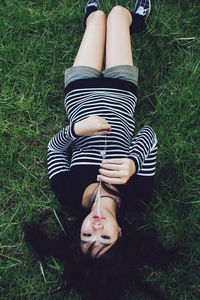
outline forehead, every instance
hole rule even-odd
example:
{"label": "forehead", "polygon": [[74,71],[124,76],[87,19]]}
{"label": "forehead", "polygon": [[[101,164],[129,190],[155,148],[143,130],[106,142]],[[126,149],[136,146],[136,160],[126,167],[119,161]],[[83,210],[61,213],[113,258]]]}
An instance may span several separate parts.
{"label": "forehead", "polygon": [[81,248],[84,253],[89,252],[87,251],[91,252],[92,255],[97,255],[99,252],[99,256],[100,255],[104,254],[107,250],[111,248],[113,244],[111,243],[102,243],[97,241],[93,242],[89,242],[81,241]]}

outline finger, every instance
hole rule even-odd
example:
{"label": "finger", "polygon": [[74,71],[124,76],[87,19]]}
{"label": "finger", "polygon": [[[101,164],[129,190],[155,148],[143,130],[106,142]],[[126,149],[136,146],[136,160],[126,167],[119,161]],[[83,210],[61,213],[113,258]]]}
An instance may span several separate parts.
{"label": "finger", "polygon": [[120,159],[107,159],[103,160],[102,164],[119,164],[120,165],[124,163],[126,159],[127,158],[122,158]]}
{"label": "finger", "polygon": [[112,184],[123,184],[127,181],[126,180],[125,178],[112,178],[101,175],[98,175],[97,177],[97,181],[101,181]]}
{"label": "finger", "polygon": [[101,124],[108,124],[107,120],[105,118],[98,116],[95,117],[99,120],[100,123],[101,121]]}
{"label": "finger", "polygon": [[125,175],[123,171],[112,171],[105,169],[99,169],[100,174],[107,177],[119,178],[124,176]]}
{"label": "finger", "polygon": [[103,124],[109,124],[107,120],[105,118],[101,118]]}
{"label": "finger", "polygon": [[105,118],[101,117],[99,117],[102,121],[104,123],[108,124],[108,122]]}
{"label": "finger", "polygon": [[106,121],[106,119],[100,116],[96,115],[94,115],[95,118],[101,121]]}
{"label": "finger", "polygon": [[108,124],[101,124],[99,127],[101,128],[98,130],[104,130],[102,129],[111,130],[111,125],[107,123]]}
{"label": "finger", "polygon": [[108,132],[106,133],[110,134],[111,130],[107,129],[101,129],[96,131],[97,134],[103,132]]}
{"label": "finger", "polygon": [[120,164],[110,164],[108,163],[104,164],[104,161],[101,165],[101,168],[105,169],[110,170],[120,171],[122,169],[122,165]]}

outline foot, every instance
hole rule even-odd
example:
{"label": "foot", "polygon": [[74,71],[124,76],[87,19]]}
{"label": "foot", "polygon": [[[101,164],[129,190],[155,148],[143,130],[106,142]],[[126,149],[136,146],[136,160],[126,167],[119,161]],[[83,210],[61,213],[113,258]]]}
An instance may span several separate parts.
{"label": "foot", "polygon": [[85,7],[85,14],[86,14],[89,7],[91,8],[92,6],[94,8],[95,6],[97,11],[98,10],[100,9],[99,1],[97,0],[91,0],[89,1],[88,1]]}
{"label": "foot", "polygon": [[130,33],[137,33],[142,32],[146,30],[146,20],[150,13],[151,9],[151,1],[149,0],[137,0],[136,2],[134,11],[130,14],[132,14],[132,23],[130,27]]}
{"label": "foot", "polygon": [[149,16],[151,9],[151,1],[149,0],[137,0],[135,6],[134,13],[145,17],[145,19]]}
{"label": "foot", "polygon": [[85,7],[85,15],[83,25],[84,23],[84,28],[86,28],[86,21],[89,15],[93,12],[95,12],[95,11],[100,9],[99,1],[97,0],[92,0],[88,1]]}

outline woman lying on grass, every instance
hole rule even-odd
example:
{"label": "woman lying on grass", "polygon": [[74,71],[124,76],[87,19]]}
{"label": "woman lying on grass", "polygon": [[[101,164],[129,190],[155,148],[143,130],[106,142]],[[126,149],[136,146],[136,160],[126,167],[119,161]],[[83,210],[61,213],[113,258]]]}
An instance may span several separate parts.
{"label": "woman lying on grass", "polygon": [[[26,226],[25,231],[27,240],[40,255],[40,259],[46,255],[53,255],[65,260],[65,268],[64,277],[67,278],[68,289],[74,288],[88,299],[118,299],[125,288],[132,286],[133,279],[138,288],[150,295],[154,295],[158,299],[165,299],[159,293],[146,284],[142,283],[139,272],[140,267],[148,264],[165,269],[174,252],[166,250],[156,239],[156,235],[150,236],[141,231],[135,221],[131,225],[122,219],[132,209],[132,221],[138,210],[144,210],[151,198],[153,179],[155,171],[157,144],[156,134],[151,127],[147,126],[141,129],[135,137],[133,135],[135,124],[133,116],[137,99],[137,92],[138,70],[133,64],[130,34],[144,31],[146,27],[145,20],[150,11],[150,1],[137,0],[134,13],[120,6],[114,7],[106,20],[104,12],[99,10],[98,1],[89,1],[86,6],[84,22],[86,29],[77,55],[72,67],[65,71],[65,104],[69,125],[65,127],[50,140],[48,147],[48,167],[51,186],[56,196],[67,212],[74,211],[77,218],[77,222],[68,221],[59,213],[60,219],[66,235],[62,232],[60,237],[55,240],[48,239],[38,226]],[[106,45],[105,68],[102,71],[105,45]],[[71,158],[67,152],[71,146]]]}

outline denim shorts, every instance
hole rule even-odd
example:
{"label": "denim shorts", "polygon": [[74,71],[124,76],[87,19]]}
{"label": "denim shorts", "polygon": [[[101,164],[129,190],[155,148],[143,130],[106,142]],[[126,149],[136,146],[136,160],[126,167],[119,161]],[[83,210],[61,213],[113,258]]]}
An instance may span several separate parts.
{"label": "denim shorts", "polygon": [[98,78],[102,77],[106,78],[119,79],[132,82],[133,83],[137,86],[138,82],[138,69],[136,66],[128,65],[118,65],[120,66],[116,66],[105,69],[101,72],[98,70],[94,68],[86,66],[77,66],[71,67],[65,70],[65,87],[70,83],[77,80],[81,79]]}

